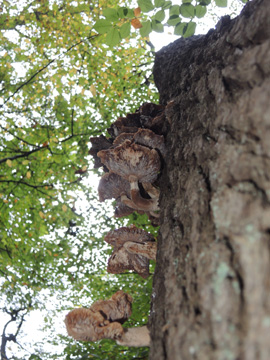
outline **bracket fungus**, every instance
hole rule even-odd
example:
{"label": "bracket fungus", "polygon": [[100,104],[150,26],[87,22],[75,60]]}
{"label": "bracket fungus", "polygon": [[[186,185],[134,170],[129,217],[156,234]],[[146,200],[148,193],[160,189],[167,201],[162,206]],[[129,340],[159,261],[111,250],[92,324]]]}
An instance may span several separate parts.
{"label": "bracket fungus", "polygon": [[159,151],[163,157],[164,157],[166,153],[166,149],[164,141],[164,136],[155,134],[152,130],[146,129],[140,129],[133,135],[133,139],[135,143],[154,149]]}
{"label": "bracket fungus", "polygon": [[103,166],[103,165],[100,160],[98,156],[97,158],[97,153],[101,150],[110,148],[112,145],[112,141],[111,139],[107,139],[104,135],[101,135],[97,137],[92,137],[91,136],[90,141],[92,145],[91,148],[88,153],[93,156],[94,160],[94,168],[98,168]]}
{"label": "bracket fungus", "polygon": [[156,260],[156,243],[152,235],[143,230],[133,226],[131,227],[124,227],[108,232],[104,239],[108,243],[114,247],[114,250],[108,261],[107,272],[117,274],[124,272],[126,270],[131,270],[137,272],[141,277],[146,278],[149,276],[149,260]]}
{"label": "bracket fungus", "polygon": [[107,199],[117,199],[121,197],[123,195],[130,197],[130,186],[129,182],[117,174],[112,172],[109,172],[104,174],[101,179],[98,187],[99,199],[101,202],[105,201]]}
{"label": "bracket fungus", "polygon": [[[166,153],[166,150],[164,141],[166,117],[164,115],[165,106],[149,103],[144,103],[136,112],[117,119],[107,130],[110,136],[109,139],[103,136],[91,138],[92,147],[89,152],[94,157],[95,167],[103,167],[105,172],[111,172],[108,176],[104,175],[100,182],[99,191],[100,201],[113,198],[116,200],[115,216],[118,217],[124,216],[135,211],[139,213],[146,213],[152,224],[156,227],[159,217],[158,212],[159,208],[158,204],[159,194],[157,187],[159,174],[162,169],[163,159]],[[125,182],[130,184],[128,190]],[[111,175],[113,172],[115,176]]]}
{"label": "bracket fungus", "polygon": [[[119,175],[130,182],[130,189],[131,199],[138,210],[155,211],[159,209],[158,204],[158,199],[152,199],[154,198],[146,199],[141,196],[138,182],[142,183],[146,182],[149,183],[153,182],[157,179],[161,164],[159,155],[156,150],[147,148],[147,147],[133,143],[129,140],[125,140],[123,144],[118,146],[117,147],[99,151],[97,155],[100,157],[102,163],[111,171]],[[121,199],[123,203],[125,203],[125,199]]]}
{"label": "bracket fungus", "polygon": [[82,341],[97,341],[103,339],[109,339],[116,340],[118,344],[125,346],[149,346],[150,340],[149,331],[146,326],[135,328],[123,328],[122,325],[130,316],[132,312],[132,297],[121,290],[115,293],[109,300],[100,300],[96,302],[89,308],[80,308],[70,311],[65,318],[65,324],[67,329],[68,335],[72,336],[75,340]]}

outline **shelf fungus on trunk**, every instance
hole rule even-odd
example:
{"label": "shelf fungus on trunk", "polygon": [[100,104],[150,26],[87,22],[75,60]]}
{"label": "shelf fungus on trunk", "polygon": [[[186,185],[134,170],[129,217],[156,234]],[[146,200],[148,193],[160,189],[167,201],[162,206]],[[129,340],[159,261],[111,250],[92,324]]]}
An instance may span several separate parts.
{"label": "shelf fungus on trunk", "polygon": [[[113,198],[116,199],[115,216],[120,217],[128,215],[135,211],[139,213],[146,213],[153,226],[157,226],[159,222],[159,209],[158,202],[159,198],[158,181],[166,152],[164,137],[167,132],[167,123],[164,106],[151,103],[143,103],[135,113],[128,114],[124,117],[119,117],[107,130],[110,136],[107,138],[103,135],[96,137],[90,139],[92,146],[89,152],[94,157],[95,167],[103,167],[104,172],[114,173],[130,184],[128,189],[118,191],[117,186],[122,189],[124,184],[118,185],[122,181],[111,175],[103,176],[100,182],[99,193],[100,201]],[[107,184],[109,189],[104,189]]]}
{"label": "shelf fungus on trunk", "polygon": [[98,188],[99,198],[101,202],[105,201],[107,199],[116,199],[121,198],[121,196],[125,195],[130,198],[130,183],[122,177],[115,173],[111,172],[107,173],[105,173],[100,180]]}
{"label": "shelf fungus on trunk", "polygon": [[122,325],[130,316],[132,312],[132,297],[121,290],[118,290],[109,300],[100,300],[96,302],[89,308],[80,308],[70,311],[65,318],[65,324],[67,329],[68,335],[72,336],[75,340],[82,341],[97,341],[103,339],[110,339],[115,340],[119,345],[128,346],[149,346],[150,340],[149,331],[146,326],[135,328],[123,328]]}
{"label": "shelf fungus on trunk", "polygon": [[[140,192],[139,183],[152,183],[157,179],[161,164],[158,152],[154,149],[150,149],[147,147],[133,143],[129,140],[125,140],[123,144],[116,147],[105,150],[101,150],[97,154],[103,164],[111,171],[119,175],[130,182],[130,189],[131,199],[138,210],[151,211],[155,211],[159,210],[158,202],[158,198],[143,198]],[[128,206],[129,200],[121,197],[121,201]]]}
{"label": "shelf fungus on trunk", "polygon": [[[131,194],[130,183],[122,177],[117,174],[110,171],[109,173],[105,173],[102,177],[99,183],[98,190],[99,196],[99,200],[102,202],[108,199],[116,199],[115,213],[115,217],[119,217],[126,216],[132,213],[136,210],[136,211],[140,212],[140,211],[131,199]],[[125,202],[124,204],[123,199]]]}
{"label": "shelf fungus on trunk", "polygon": [[152,235],[143,230],[134,226],[130,227],[124,227],[111,231],[105,236],[104,240],[115,248],[108,261],[107,272],[117,274],[122,273],[127,270],[132,270],[139,274],[141,277],[146,278],[149,276],[149,260],[155,260],[157,248],[156,243]]}
{"label": "shelf fungus on trunk", "polygon": [[140,145],[146,146],[150,148],[158,150],[162,156],[163,158],[166,154],[166,149],[164,141],[164,136],[155,134],[152,130],[146,129],[139,129],[133,136],[133,138],[134,142]]}
{"label": "shelf fungus on trunk", "polygon": [[100,160],[100,159],[97,155],[97,153],[101,150],[107,149],[111,147],[113,142],[111,139],[107,139],[104,135],[100,135],[100,136],[90,138],[90,141],[92,145],[88,153],[93,156],[94,160],[94,168],[98,168],[103,166],[104,171],[108,170],[106,169],[104,169],[104,167]]}

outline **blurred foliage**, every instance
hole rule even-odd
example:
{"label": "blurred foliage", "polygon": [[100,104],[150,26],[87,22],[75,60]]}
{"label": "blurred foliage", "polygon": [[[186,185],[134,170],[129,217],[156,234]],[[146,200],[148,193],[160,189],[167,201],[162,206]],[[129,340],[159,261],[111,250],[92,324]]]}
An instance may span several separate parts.
{"label": "blurred foliage", "polygon": [[[158,103],[158,95],[153,83],[152,72],[154,53],[148,36],[151,31],[162,32],[165,26],[171,26],[176,35],[191,36],[195,30],[194,17],[203,17],[211,0],[182,0],[181,5],[174,5],[171,1],[155,0],[138,0],[137,4],[130,0],[73,0],[5,0],[0,2],[0,229],[0,282],[2,298],[1,307],[3,312],[10,315],[14,311],[25,313],[39,309],[47,312],[44,331],[53,329],[53,320],[57,314],[77,306],[88,306],[95,300],[108,298],[119,289],[129,292],[134,299],[133,313],[126,326],[135,326],[147,323],[149,312],[152,281],[152,275],[147,281],[132,273],[115,276],[107,274],[106,265],[111,248],[101,240],[110,229],[127,224],[135,224],[156,235],[158,231],[150,225],[146,217],[135,213],[126,219],[115,219],[109,203],[98,203],[96,189],[96,175],[101,175],[100,170],[93,170],[92,160],[88,155],[90,137],[104,133],[113,121],[129,112],[134,112],[144,101]],[[147,359],[148,349],[129,349],[118,346],[113,341],[105,341],[95,344],[77,343],[65,336],[56,333],[47,340],[50,345],[31,344],[31,354],[24,359]],[[227,0],[214,0],[217,6],[226,6]],[[54,310],[48,308],[47,303],[52,298],[55,302]],[[59,354],[53,348],[62,343],[63,352]],[[11,348],[9,358],[17,359]],[[24,342],[23,335],[19,341]]]}
{"label": "blurred foliage", "polygon": [[[106,132],[107,127],[120,116],[133,111],[145,100],[157,102],[157,94],[152,84],[151,73],[153,55],[149,46],[135,34],[111,50],[93,29],[94,22],[100,17],[103,7],[113,5],[113,1],[40,1],[11,1],[3,3],[0,15],[1,32],[0,65],[1,94],[0,123],[0,259],[1,291],[7,308],[45,309],[49,296],[58,293],[57,311],[68,308],[65,299],[69,299],[69,306],[88,306],[97,299],[109,297],[120,288],[125,289],[140,302],[143,309],[137,312],[134,304],[133,322],[146,321],[150,302],[151,281],[145,282],[136,275],[112,276],[106,274],[106,261],[112,250],[101,240],[105,233],[114,227],[123,225],[123,220],[114,219],[106,204],[98,203],[94,180],[91,159],[88,155],[90,137]],[[71,347],[67,345],[64,353],[66,358],[73,358],[73,347],[85,353],[100,349],[100,345],[75,344]],[[108,341],[106,351],[112,351],[121,358],[114,343]],[[42,359],[52,359],[54,354],[42,354]],[[138,294],[139,288],[143,288],[143,303]],[[129,356],[126,351],[119,350],[124,358]],[[70,339],[65,339],[66,345],[74,342]],[[50,295],[41,295],[46,288]]]}
{"label": "blurred foliage", "polygon": [[[196,28],[197,21],[205,16],[209,5],[214,5],[217,7],[228,7],[228,0],[182,0],[179,6],[180,1],[160,0],[137,0],[138,7],[133,10],[116,4],[112,7],[105,8],[102,14],[104,18],[98,19],[95,23],[94,28],[100,35],[104,35],[104,42],[110,46],[115,46],[131,34],[132,28],[139,29],[141,37],[147,37],[153,31],[160,33],[164,32],[164,27],[170,27],[172,32],[176,35],[180,35],[184,37],[188,37],[194,35]],[[238,0],[244,4],[249,0]]]}

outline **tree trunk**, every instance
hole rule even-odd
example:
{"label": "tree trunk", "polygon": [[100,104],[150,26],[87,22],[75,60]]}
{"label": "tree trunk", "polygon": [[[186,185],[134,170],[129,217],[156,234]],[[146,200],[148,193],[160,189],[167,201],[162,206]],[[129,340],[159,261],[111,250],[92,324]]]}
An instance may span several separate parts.
{"label": "tree trunk", "polygon": [[270,202],[270,0],[254,0],[246,5],[240,16],[232,21],[226,16],[218,24],[216,30],[211,30],[207,35],[178,40],[157,53],[154,71],[155,81],[160,93],[160,102],[165,105],[169,129],[166,141],[168,152],[161,180],[161,223],[150,320],[152,342],[149,359],[243,360],[270,359]]}

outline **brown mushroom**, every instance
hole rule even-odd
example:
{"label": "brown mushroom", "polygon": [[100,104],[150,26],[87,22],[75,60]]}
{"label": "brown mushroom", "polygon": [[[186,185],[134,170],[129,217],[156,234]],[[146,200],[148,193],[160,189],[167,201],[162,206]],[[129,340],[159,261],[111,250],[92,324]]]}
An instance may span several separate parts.
{"label": "brown mushroom", "polygon": [[123,120],[116,120],[107,130],[108,132],[114,140],[117,136],[118,136],[123,133],[135,133],[138,131],[138,127],[127,124],[126,125],[121,121]]}
{"label": "brown mushroom", "polygon": [[163,157],[166,155],[166,150],[164,142],[164,138],[163,135],[158,135],[149,129],[140,129],[134,134],[133,138],[134,142],[140,145],[146,146],[153,149],[158,149],[158,150]]}
{"label": "brown mushroom", "polygon": [[163,112],[159,115],[155,116],[152,120],[151,126],[149,128],[154,132],[157,134],[161,134],[163,135],[167,134],[168,131],[170,126],[169,127],[169,123],[167,117],[166,117],[164,112]]}
{"label": "brown mushroom", "polygon": [[123,124],[130,126],[134,126],[139,127],[141,126],[140,119],[140,115],[138,111],[134,112],[136,113],[129,113],[127,114],[125,119],[123,119]]}
{"label": "brown mushroom", "polygon": [[113,143],[114,148],[116,146],[122,145],[121,144],[126,140],[128,140],[132,141],[134,136],[134,133],[122,133],[116,137]]}
{"label": "brown mushroom", "polygon": [[100,160],[97,156],[97,153],[101,150],[110,148],[112,146],[112,142],[111,140],[106,138],[104,135],[100,135],[100,136],[90,138],[91,145],[92,145],[89,151],[89,154],[93,156],[94,160],[94,168],[98,168],[102,166],[104,166],[103,165]]}
{"label": "brown mushroom", "polygon": [[132,305],[132,297],[120,290],[113,295],[109,300],[100,300],[96,302],[88,309],[83,308],[75,309],[68,313],[65,320],[66,327],[69,335],[73,337],[77,340],[86,341],[96,341],[104,338],[113,339],[119,338],[123,335],[124,331],[121,325],[123,323],[128,319],[132,312],[131,303]]}
{"label": "brown mushroom", "polygon": [[139,112],[142,116],[143,115],[154,117],[161,113],[163,110],[164,112],[164,106],[162,105],[151,103],[144,103],[140,106],[139,111]]}
{"label": "brown mushroom", "polygon": [[119,135],[124,132],[129,133],[134,133],[137,131],[141,124],[140,123],[140,114],[136,113],[132,113],[134,114],[127,114],[126,117],[120,117],[107,129],[108,133],[113,137],[111,138],[115,138]]}
{"label": "brown mushroom", "polygon": [[125,293],[121,290],[120,290],[113,294],[111,298],[107,300],[99,300],[91,305],[90,309],[95,312],[100,312],[108,321],[112,322],[116,321],[122,324],[129,318],[132,312],[132,304],[133,300],[131,296]]}
{"label": "brown mushroom", "polygon": [[107,233],[104,239],[106,242],[114,247],[120,247],[126,242],[130,241],[138,243],[153,242],[155,241],[153,236],[149,233],[142,229],[136,227],[136,226],[133,225],[129,227],[121,227],[121,228],[110,231]]}
{"label": "brown mushroom", "polygon": [[113,253],[109,259],[108,264],[107,271],[111,273],[118,274],[123,272],[126,270],[132,270],[136,272],[145,279],[149,276],[149,259],[155,259],[155,254],[154,256],[156,245],[153,236],[147,232],[134,226],[129,227],[124,227],[108,232],[104,239],[108,243],[114,247]]}
{"label": "brown mushroom", "polygon": [[[160,168],[160,157],[156,150],[147,148],[147,147],[132,143],[128,140],[125,140],[123,144],[112,149],[102,150],[97,154],[100,158],[103,164],[108,168],[130,182],[131,195],[131,199],[138,209],[146,211],[154,211],[159,209],[157,199],[150,199],[142,198],[140,192],[138,181],[143,182],[153,182],[157,179]],[[125,202],[121,198],[121,202]]]}
{"label": "brown mushroom", "polygon": [[160,194],[160,193],[159,189],[154,186],[150,183],[143,183],[142,185],[147,194],[152,198],[159,198]]}
{"label": "brown mushroom", "polygon": [[68,335],[72,336],[75,340],[84,341],[97,341],[103,339],[115,339],[119,338],[123,335],[124,331],[122,325],[117,322],[110,322],[104,319],[100,313],[94,313],[91,309],[79,308],[80,309],[75,309],[68,313],[65,319],[65,324],[67,329]]}
{"label": "brown mushroom", "polygon": [[98,187],[99,199],[101,202],[105,201],[107,199],[116,199],[122,196],[122,195],[126,195],[130,197],[130,186],[129,182],[120,176],[115,173],[111,172],[104,174],[101,179]]}
{"label": "brown mushroom", "polygon": [[125,346],[149,346],[150,341],[149,332],[146,326],[138,328],[134,328],[124,329],[121,324],[125,322],[131,314],[131,306],[132,300],[131,296],[121,291],[117,291],[110,299],[97,301],[88,309],[83,308],[75,309],[68,313],[65,319],[65,322],[68,334],[78,341],[97,341],[103,339],[111,339],[116,340],[118,344]]}
{"label": "brown mushroom", "polygon": [[116,199],[117,203],[115,210],[115,216],[119,217],[128,215],[132,213],[136,210],[136,211],[140,212],[140,211],[130,198],[131,197],[130,190],[130,183],[126,180],[120,176],[112,172],[104,174],[101,179],[98,186],[99,200],[102,202],[108,199]]}
{"label": "brown mushroom", "polygon": [[123,246],[115,249],[110,257],[108,261],[107,270],[110,273],[114,274],[118,274],[122,273],[127,270],[135,271],[140,277],[146,278],[150,275],[149,272],[149,259],[144,256],[136,254],[129,253]]}
{"label": "brown mushroom", "polygon": [[118,218],[119,217],[127,216],[133,213],[135,209],[128,206],[123,203],[122,202],[120,198],[115,200],[117,201],[116,202],[114,216]]}
{"label": "brown mushroom", "polygon": [[146,257],[151,260],[156,260],[157,246],[156,242],[147,242],[142,244],[140,243],[130,242],[126,242],[123,246],[129,253],[134,254],[141,255]]}

